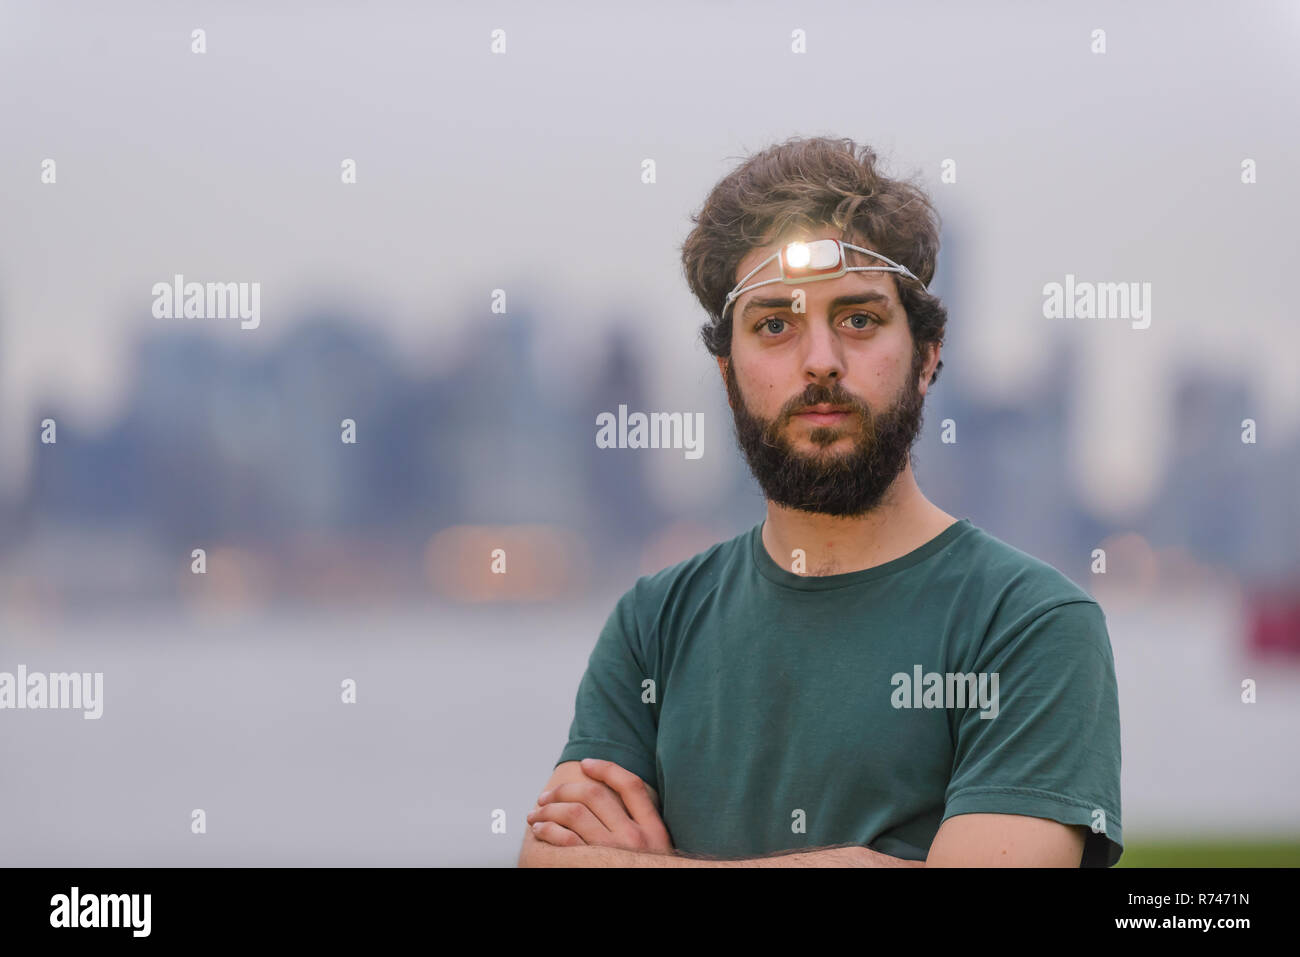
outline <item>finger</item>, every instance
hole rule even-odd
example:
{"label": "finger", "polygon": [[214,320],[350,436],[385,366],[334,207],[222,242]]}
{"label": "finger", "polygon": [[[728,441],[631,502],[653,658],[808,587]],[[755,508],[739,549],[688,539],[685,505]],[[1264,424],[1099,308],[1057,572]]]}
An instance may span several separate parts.
{"label": "finger", "polygon": [[546,843],[558,846],[580,846],[586,843],[576,834],[559,824],[549,821],[540,821],[533,824],[531,828],[536,838]]}
{"label": "finger", "polygon": [[586,843],[607,843],[612,836],[608,830],[589,808],[582,804],[573,802],[559,802],[542,805],[528,815],[530,823],[543,822],[552,822],[560,825],[578,835]]}
{"label": "finger", "polygon": [[561,802],[579,803],[591,810],[605,827],[611,832],[634,822],[625,806],[619,793],[603,782],[588,778],[581,781],[564,782],[539,797],[539,805]]}
{"label": "finger", "polygon": [[[554,795],[556,788],[552,788],[542,792],[537,799],[537,804],[543,804],[555,799]],[[657,811],[660,806],[660,802],[658,794],[652,786],[646,784],[645,787],[648,792],[652,802]],[[612,788],[610,788],[618,798],[621,804],[623,798]],[[590,776],[585,776],[584,780],[594,781],[596,779]],[[604,760],[602,759],[590,759],[593,760]],[[614,767],[619,767],[615,763]],[[614,762],[605,762],[612,764]],[[604,784],[604,781],[598,783]]]}
{"label": "finger", "polygon": [[617,792],[634,821],[643,827],[656,826],[662,827],[662,821],[650,794],[650,789],[638,775],[610,761],[588,758],[581,761],[583,773],[607,784]]}

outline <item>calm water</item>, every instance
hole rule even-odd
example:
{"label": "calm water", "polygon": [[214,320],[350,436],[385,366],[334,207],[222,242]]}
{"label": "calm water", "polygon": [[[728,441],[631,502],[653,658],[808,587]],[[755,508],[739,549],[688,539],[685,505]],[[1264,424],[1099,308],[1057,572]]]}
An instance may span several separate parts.
{"label": "calm water", "polygon": [[[103,718],[87,721],[76,711],[0,711],[0,862],[11,865],[514,865],[524,819],[566,739],[575,692],[590,649],[616,595],[596,602],[552,607],[271,612],[225,618],[169,610],[44,623],[0,621],[0,670],[104,672]],[[1242,661],[1226,638],[1237,626],[1233,607],[1211,599],[1193,607],[1184,603],[1107,609],[1120,677],[1125,831],[1130,840],[1167,833],[1300,832],[1300,673]],[[1259,704],[1240,704],[1241,678],[1258,680]],[[341,704],[340,682],[357,681],[358,703]],[[191,810],[207,814],[207,834],[190,833]],[[507,834],[491,833],[493,810],[506,812]]]}

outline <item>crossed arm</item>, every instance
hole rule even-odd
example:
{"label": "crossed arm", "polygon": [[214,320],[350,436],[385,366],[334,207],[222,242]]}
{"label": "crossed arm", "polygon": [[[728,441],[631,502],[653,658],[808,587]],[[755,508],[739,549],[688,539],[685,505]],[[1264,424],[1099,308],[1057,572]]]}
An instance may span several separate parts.
{"label": "crossed arm", "polygon": [[1088,829],[1030,816],[1002,814],[957,814],[942,823],[925,861],[913,861],[882,854],[860,845],[846,845],[739,860],[718,859],[675,851],[659,813],[659,798],[653,789],[635,774],[610,761],[588,759],[560,764],[527,819],[529,824],[517,866],[618,867],[912,867],[968,866],[1079,867]]}

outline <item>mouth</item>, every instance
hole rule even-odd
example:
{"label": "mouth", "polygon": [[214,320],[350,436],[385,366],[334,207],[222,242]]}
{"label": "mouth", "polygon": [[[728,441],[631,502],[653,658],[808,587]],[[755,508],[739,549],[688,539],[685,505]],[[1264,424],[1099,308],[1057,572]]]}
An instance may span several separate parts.
{"label": "mouth", "polygon": [[845,420],[853,413],[849,407],[833,405],[826,403],[806,407],[806,409],[796,413],[794,417],[817,425],[834,424]]}

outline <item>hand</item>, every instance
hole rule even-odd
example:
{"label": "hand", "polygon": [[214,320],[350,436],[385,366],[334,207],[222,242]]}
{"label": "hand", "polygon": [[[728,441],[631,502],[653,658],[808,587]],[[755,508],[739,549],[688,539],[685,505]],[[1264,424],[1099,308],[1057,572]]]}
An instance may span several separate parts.
{"label": "hand", "polygon": [[654,853],[672,853],[673,845],[656,807],[651,789],[635,774],[610,761],[585,758],[581,763],[585,779],[561,784],[539,796],[538,807],[526,817],[530,824],[540,822],[542,827],[533,829],[538,839],[558,846],[601,845]]}

